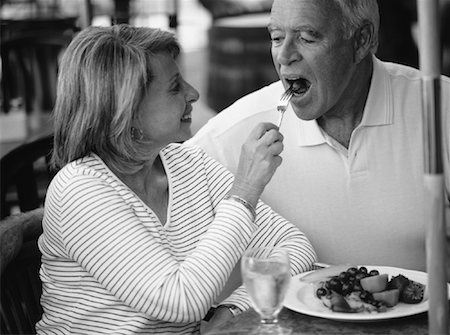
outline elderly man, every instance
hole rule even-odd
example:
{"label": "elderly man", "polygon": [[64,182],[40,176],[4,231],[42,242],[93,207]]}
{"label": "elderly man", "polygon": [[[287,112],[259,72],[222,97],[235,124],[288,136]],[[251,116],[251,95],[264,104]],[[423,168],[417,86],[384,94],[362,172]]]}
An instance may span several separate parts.
{"label": "elderly man", "polygon": [[[426,212],[428,199],[423,181],[424,167],[423,160],[421,94],[421,77],[417,69],[397,64],[383,62],[374,55],[378,44],[379,14],[376,0],[274,0],[269,28],[273,61],[280,80],[241,99],[209,121],[188,143],[200,146],[232,171],[236,171],[240,149],[250,129],[261,120],[276,123],[279,116],[276,107],[281,94],[291,86],[294,92],[280,129],[284,137],[283,163],[262,195],[263,200],[305,232],[315,247],[320,261],[331,264],[347,263],[387,265],[419,270],[425,270],[425,232],[429,217]],[[449,162],[450,98],[450,78],[442,76],[442,109],[444,113],[444,163],[447,169],[446,182],[447,198],[450,190]]]}

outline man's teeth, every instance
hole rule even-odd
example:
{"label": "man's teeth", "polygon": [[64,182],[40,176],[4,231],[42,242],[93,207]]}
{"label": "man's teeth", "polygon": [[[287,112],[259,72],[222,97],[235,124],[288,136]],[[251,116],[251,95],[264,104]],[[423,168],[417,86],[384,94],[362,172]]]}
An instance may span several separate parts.
{"label": "man's teeth", "polygon": [[186,114],[182,116],[181,120],[185,121],[186,120],[191,120],[191,114]]}

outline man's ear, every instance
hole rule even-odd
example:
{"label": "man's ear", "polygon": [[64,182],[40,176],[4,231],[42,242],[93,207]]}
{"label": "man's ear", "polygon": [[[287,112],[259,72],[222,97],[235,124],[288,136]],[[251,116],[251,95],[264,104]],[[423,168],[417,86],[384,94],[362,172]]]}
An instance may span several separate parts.
{"label": "man's ear", "polygon": [[363,25],[356,30],[353,37],[354,54],[353,58],[354,58],[355,63],[359,63],[363,59],[369,54],[373,44],[372,42],[374,37],[374,27],[372,23],[367,21],[363,23]]}

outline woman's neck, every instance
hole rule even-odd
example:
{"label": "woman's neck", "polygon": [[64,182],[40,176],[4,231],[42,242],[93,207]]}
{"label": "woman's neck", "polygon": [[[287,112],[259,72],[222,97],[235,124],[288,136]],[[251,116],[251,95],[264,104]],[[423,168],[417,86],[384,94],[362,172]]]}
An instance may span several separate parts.
{"label": "woman's neck", "polygon": [[168,180],[166,172],[159,154],[153,161],[146,164],[137,172],[133,174],[118,174],[118,177],[155,213],[163,225],[166,221],[168,201]]}

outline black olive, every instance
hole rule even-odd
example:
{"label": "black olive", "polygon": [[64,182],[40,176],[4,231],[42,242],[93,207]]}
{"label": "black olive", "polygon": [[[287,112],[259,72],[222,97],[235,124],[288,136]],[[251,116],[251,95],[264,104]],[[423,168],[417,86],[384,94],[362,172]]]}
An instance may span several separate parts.
{"label": "black olive", "polygon": [[363,266],[361,266],[358,270],[359,273],[363,274],[367,274],[368,272],[367,268]]}
{"label": "black olive", "polygon": [[343,295],[347,295],[351,293],[353,290],[353,285],[350,283],[344,283],[342,286],[342,293]]}
{"label": "black olive", "polygon": [[334,291],[338,293],[340,293],[342,289],[342,284],[339,279],[333,278],[328,281],[328,285],[327,288]]}
{"label": "black olive", "polygon": [[341,272],[339,275],[339,277],[340,281],[344,283],[348,281],[349,275],[347,272]]}
{"label": "black olive", "polygon": [[316,292],[317,297],[320,298],[327,295],[328,293],[328,291],[324,288],[320,287],[322,288],[318,288]]}
{"label": "black olive", "polygon": [[354,267],[350,267],[352,268],[347,269],[347,272],[349,275],[354,277],[358,272],[358,269]]}
{"label": "black olive", "polygon": [[360,299],[363,301],[368,302],[373,300],[373,297],[371,293],[367,291],[363,290],[362,290],[360,294]]}

